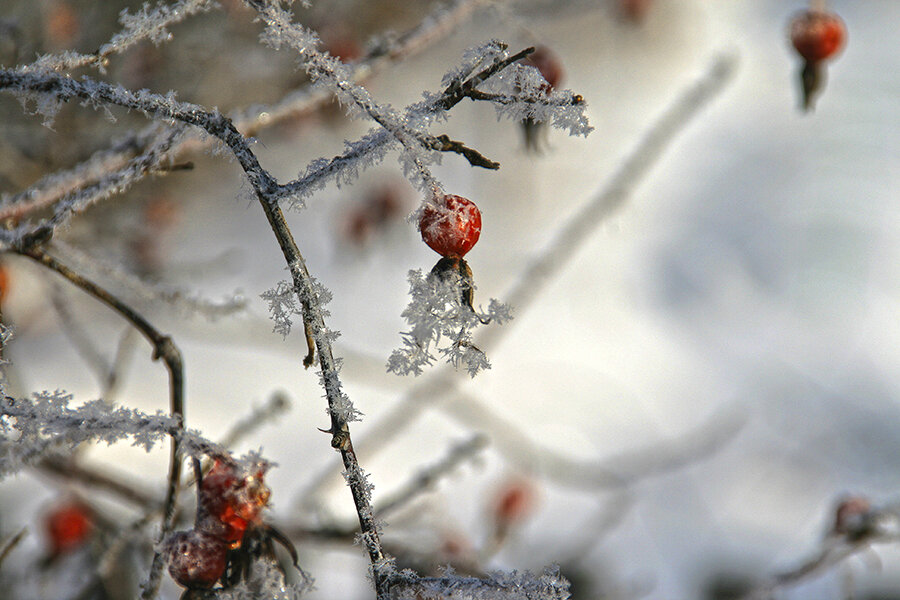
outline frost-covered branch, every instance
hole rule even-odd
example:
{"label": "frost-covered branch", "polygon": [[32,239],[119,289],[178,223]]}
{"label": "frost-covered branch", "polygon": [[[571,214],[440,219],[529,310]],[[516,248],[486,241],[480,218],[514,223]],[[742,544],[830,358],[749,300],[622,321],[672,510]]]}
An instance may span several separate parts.
{"label": "frost-covered branch", "polygon": [[218,302],[202,297],[190,290],[157,283],[149,283],[137,276],[125,270],[122,266],[84,252],[78,248],[59,239],[54,239],[51,246],[58,254],[66,257],[67,261],[80,273],[89,274],[96,279],[103,279],[123,290],[124,294],[138,302],[150,305],[163,304],[173,307],[177,313],[186,316],[199,315],[211,321],[241,313],[246,310],[247,300],[243,295],[236,291]]}
{"label": "frost-covered branch", "polygon": [[390,598],[398,600],[420,598],[424,599],[491,600],[565,600],[570,597],[568,581],[562,577],[557,568],[547,568],[539,575],[528,572],[513,571],[508,573],[495,572],[484,578],[470,577],[458,575],[448,568],[441,577],[421,577],[409,571],[403,571],[390,580]]}
{"label": "frost-covered branch", "polygon": [[[0,195],[0,220],[12,219],[17,220],[52,205],[65,196],[102,195],[104,187],[133,175],[140,179],[150,171],[146,169],[135,171],[146,155],[159,155],[170,160],[187,151],[209,148],[216,140],[210,137],[194,134],[176,136],[178,140],[163,153],[154,148],[157,139],[166,137],[159,133],[159,124],[154,124],[142,130],[127,134],[109,148],[96,153],[86,161],[66,171],[59,171],[43,179],[26,190],[13,195]],[[486,0],[456,0],[447,6],[441,6],[404,35],[387,37],[373,48],[367,56],[349,67],[352,81],[358,82],[383,70],[387,67],[415,54],[444,38],[482,6],[493,3]],[[236,127],[247,136],[255,135],[260,129],[274,125],[286,119],[311,111],[328,102],[331,97],[316,86],[304,85],[270,105],[255,105],[235,112],[232,118]],[[179,130],[184,128],[181,124],[169,126]],[[95,183],[108,177],[102,186]]]}
{"label": "frost-covered branch", "polygon": [[70,407],[72,396],[62,391],[36,393],[30,398],[16,398],[4,396],[0,402],[0,431],[3,435],[0,446],[0,471],[4,476],[13,473],[40,460],[50,452],[69,450],[84,442],[97,442],[111,444],[131,439],[132,445],[142,447],[148,451],[168,437],[176,438],[184,453],[191,456],[228,454],[225,449],[195,431],[183,428],[181,418],[158,411],[152,414],[125,407],[114,407],[101,400],[90,401],[74,408]]}
{"label": "frost-covered branch", "polygon": [[[454,142],[445,136],[432,136],[426,133],[426,127],[446,117],[446,112],[463,100],[480,85],[498,79],[493,83],[500,89],[508,89],[509,97],[522,97],[523,101],[517,104],[498,104],[502,114],[521,121],[521,115],[531,115],[537,121],[550,120],[554,126],[568,129],[572,135],[587,135],[591,130],[584,113],[586,106],[584,102],[561,104],[549,101],[546,92],[539,94],[535,90],[545,83],[535,69],[515,63],[533,51],[531,47],[515,54],[508,54],[506,44],[493,40],[467,52],[462,64],[443,78],[444,91],[440,93],[426,93],[424,101],[410,105],[403,111],[402,122],[417,135],[416,144],[404,144],[401,162],[407,175],[423,189],[432,190],[435,186],[427,173],[422,174],[420,166],[438,162],[440,155],[436,150],[458,152],[473,164],[490,168],[497,166],[471,149],[462,150],[460,142]],[[372,130],[358,141],[346,143],[347,148],[344,153],[331,159],[318,159],[310,163],[298,179],[281,186],[277,196],[288,200],[291,206],[302,206],[304,198],[323,186],[330,180],[345,183],[355,180],[361,170],[380,162],[400,139],[386,128]],[[506,68],[528,74],[505,78],[500,77]],[[520,85],[527,80],[533,84],[524,88]],[[564,97],[568,92],[557,92]],[[509,82],[517,82],[518,87]]]}
{"label": "frost-covered branch", "polygon": [[121,30],[95,52],[90,54],[82,54],[74,52],[67,52],[57,55],[44,55],[35,62],[28,66],[28,70],[40,71],[47,70],[67,71],[87,66],[96,66],[103,71],[110,55],[122,53],[142,41],[148,40],[158,45],[173,38],[167,28],[182,21],[189,16],[211,10],[218,5],[214,0],[179,0],[171,5],[160,3],[153,7],[145,3],[137,13],[131,15],[126,8],[119,14],[119,22],[122,26]]}
{"label": "frost-covered branch", "polygon": [[851,497],[838,504],[833,525],[814,556],[795,568],[783,572],[773,577],[766,583],[754,588],[740,598],[740,600],[765,600],[773,597],[776,592],[796,586],[831,570],[851,557],[870,549],[875,544],[897,544],[900,540],[900,516],[894,507],[877,508],[870,506],[868,500],[860,497]]}

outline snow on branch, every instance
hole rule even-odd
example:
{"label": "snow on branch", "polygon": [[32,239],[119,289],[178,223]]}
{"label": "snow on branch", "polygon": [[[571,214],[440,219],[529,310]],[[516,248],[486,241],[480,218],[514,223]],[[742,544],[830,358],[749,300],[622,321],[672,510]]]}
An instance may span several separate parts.
{"label": "snow on branch", "polygon": [[237,290],[219,302],[202,297],[198,294],[187,289],[146,282],[139,277],[125,270],[119,265],[85,253],[74,246],[57,239],[52,242],[52,246],[58,250],[78,272],[92,275],[98,279],[102,277],[113,282],[127,291],[132,296],[147,304],[156,303],[163,303],[172,307],[185,316],[200,315],[212,321],[245,311],[247,307],[247,299]]}
{"label": "snow on branch", "polygon": [[[87,185],[91,185],[106,174],[126,168],[133,156],[150,152],[149,146],[158,135],[157,125],[153,124],[139,131],[132,131],[113,143],[108,149],[99,151],[85,161],[68,170],[59,171],[41,180],[27,189],[11,196],[0,195],[0,220],[12,219],[16,220],[54,204],[63,196]],[[388,65],[401,61],[445,37],[480,8],[484,0],[456,0],[446,6],[440,6],[426,17],[415,27],[400,36],[388,35],[373,47],[367,56],[349,67],[353,81],[359,81],[374,74]],[[253,105],[237,111],[232,116],[236,127],[247,135],[253,135],[261,128],[272,125],[288,117],[316,108],[331,96],[323,93],[321,88],[302,85],[274,103],[267,105]],[[207,147],[218,140],[202,134],[186,132],[171,149],[169,155],[174,156],[190,148]],[[373,164],[383,157],[372,157]],[[298,200],[295,205],[302,208],[302,201]],[[168,171],[159,171],[161,176]]]}
{"label": "snow on branch", "polygon": [[402,315],[410,326],[410,330],[401,334],[403,346],[392,353],[388,360],[387,370],[398,375],[421,375],[424,366],[432,365],[436,359],[435,352],[445,358],[457,369],[462,365],[473,378],[482,369],[491,368],[486,356],[472,341],[473,330],[479,325],[493,322],[501,324],[511,319],[509,306],[492,299],[486,312],[477,312],[465,298],[473,287],[470,280],[454,270],[437,274],[433,271],[424,277],[421,270],[410,270],[408,276],[411,300]]}
{"label": "snow on branch", "polygon": [[83,442],[92,441],[112,444],[131,438],[134,445],[149,451],[158,443],[170,436],[179,440],[182,451],[191,456],[221,456],[229,454],[223,447],[203,437],[199,432],[181,428],[181,417],[167,415],[160,411],[152,414],[129,408],[112,406],[101,400],[90,401],[77,408],[69,407],[73,396],[62,391],[44,392],[35,393],[31,398],[16,398],[5,396],[0,401],[0,475],[9,475],[42,458],[47,452],[73,448]]}
{"label": "snow on branch", "polygon": [[458,575],[449,566],[440,577],[421,577],[410,571],[401,572],[389,581],[389,589],[390,597],[397,600],[419,598],[427,600],[565,600],[570,597],[569,584],[556,567],[548,567],[539,576],[527,571],[497,572],[482,578]]}
{"label": "snow on branch", "polygon": [[94,65],[104,72],[107,59],[110,55],[124,52],[141,41],[148,40],[157,45],[171,40],[172,36],[167,28],[195,14],[209,11],[219,5],[213,0],[181,0],[171,5],[159,4],[154,7],[145,2],[136,14],[130,14],[126,8],[121,11],[118,22],[124,27],[94,53],[90,54],[82,54],[70,51],[54,55],[44,55],[35,62],[25,68],[29,71],[67,71],[90,65]]}

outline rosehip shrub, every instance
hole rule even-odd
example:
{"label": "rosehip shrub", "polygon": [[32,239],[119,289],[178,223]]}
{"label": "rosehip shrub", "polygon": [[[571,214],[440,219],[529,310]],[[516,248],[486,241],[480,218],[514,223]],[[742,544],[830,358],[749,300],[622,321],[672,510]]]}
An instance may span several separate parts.
{"label": "rosehip shrub", "polygon": [[472,249],[479,239],[482,225],[480,211],[472,201],[458,195],[443,195],[433,204],[427,205],[423,211],[419,222],[419,226],[423,241],[431,248],[443,257],[462,257]]}

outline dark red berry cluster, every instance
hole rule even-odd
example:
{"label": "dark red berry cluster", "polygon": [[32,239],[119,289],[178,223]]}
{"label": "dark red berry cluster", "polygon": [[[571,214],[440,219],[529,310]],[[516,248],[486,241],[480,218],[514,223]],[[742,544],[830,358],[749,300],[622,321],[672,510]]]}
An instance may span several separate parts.
{"label": "dark red berry cluster", "polygon": [[243,469],[235,462],[226,458],[217,458],[209,472],[203,478],[199,486],[197,518],[193,530],[173,533],[166,542],[166,552],[170,574],[177,583],[190,589],[209,588],[222,578],[227,567],[229,551],[239,549],[249,528],[260,523],[262,510],[268,502],[270,491],[264,484],[265,465],[249,470]]}

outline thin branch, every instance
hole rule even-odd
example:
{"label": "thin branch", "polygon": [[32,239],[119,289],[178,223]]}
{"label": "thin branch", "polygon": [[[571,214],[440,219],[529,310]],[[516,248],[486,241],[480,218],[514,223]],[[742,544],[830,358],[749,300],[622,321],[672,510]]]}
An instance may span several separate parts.
{"label": "thin branch", "polygon": [[163,505],[153,494],[130,483],[78,463],[70,457],[59,455],[51,455],[44,458],[37,464],[38,468],[57,477],[76,482],[92,489],[106,491],[132,503],[146,510],[155,511],[159,510]]}
{"label": "thin branch", "polygon": [[740,600],[765,600],[771,598],[776,591],[796,586],[824,573],[853,556],[870,549],[873,544],[895,544],[900,541],[900,536],[895,533],[873,533],[872,535],[856,540],[850,540],[843,538],[836,539],[832,538],[826,539],[818,553],[813,557],[792,570],[786,571],[775,576],[767,583],[755,588],[740,598]]}
{"label": "thin branch", "polygon": [[476,434],[469,439],[453,446],[447,455],[437,462],[420,470],[405,484],[381,502],[377,503],[375,511],[376,516],[383,517],[408,504],[419,495],[430,489],[442,478],[453,471],[462,463],[471,459],[488,446],[489,441],[488,437],[482,434]]}
{"label": "thin branch", "polygon": [[20,531],[7,541],[0,552],[0,566],[12,551],[25,537],[27,533],[27,528],[23,527]]}
{"label": "thin branch", "polygon": [[219,442],[224,448],[231,448],[239,441],[257,429],[267,421],[271,420],[290,409],[290,401],[286,393],[278,391],[272,394],[266,403],[262,406],[254,408],[250,414],[233,424]]}
{"label": "thin branch", "polygon": [[113,368],[96,347],[85,331],[76,320],[69,309],[69,304],[60,285],[53,283],[50,295],[51,303],[60,321],[64,335],[68,338],[75,348],[79,356],[93,373],[101,385],[105,387],[110,378]]}
{"label": "thin branch", "polygon": [[[184,427],[184,371],[181,353],[170,337],[162,334],[157,330],[140,314],[101,287],[65,266],[36,246],[25,246],[17,249],[17,253],[30,258],[62,276],[75,285],[113,309],[140,331],[153,347],[153,360],[162,359],[169,373],[170,385],[170,413],[177,421],[179,429]],[[178,436],[174,436],[171,450],[167,492],[163,508],[163,519],[160,536],[160,541],[171,531],[175,518],[177,489],[181,471],[180,442]],[[157,551],[154,556],[149,579],[143,593],[143,598],[148,599],[155,595],[159,584],[163,560],[161,554]]]}
{"label": "thin branch", "polygon": [[190,16],[213,9],[217,4],[212,0],[180,0],[171,6],[161,4],[152,9],[146,3],[136,15],[132,15],[126,10],[121,13],[119,21],[125,27],[96,51],[89,54],[82,54],[67,52],[61,55],[45,55],[32,65],[31,69],[54,69],[60,71],[67,71],[88,66],[97,66],[103,71],[110,56],[122,53],[138,43],[148,39],[157,44],[170,39],[166,27],[176,24]]}
{"label": "thin branch", "polygon": [[[463,463],[470,460],[487,447],[489,440],[486,435],[478,434],[450,448],[448,454],[432,465],[424,467],[411,476],[409,480],[393,492],[387,495],[384,500],[375,503],[374,513],[377,518],[383,518],[395,511],[410,504],[416,498],[430,489],[439,481],[451,473]],[[291,531],[292,537],[347,541],[352,540],[356,527],[335,524],[327,524],[316,528],[298,527]]]}
{"label": "thin branch", "polygon": [[446,135],[440,135],[435,137],[430,136],[426,138],[426,142],[432,149],[444,152],[453,152],[464,156],[472,166],[480,167],[492,170],[496,170],[500,168],[500,163],[491,160],[485,157],[476,150],[466,146],[463,142],[452,140]]}

